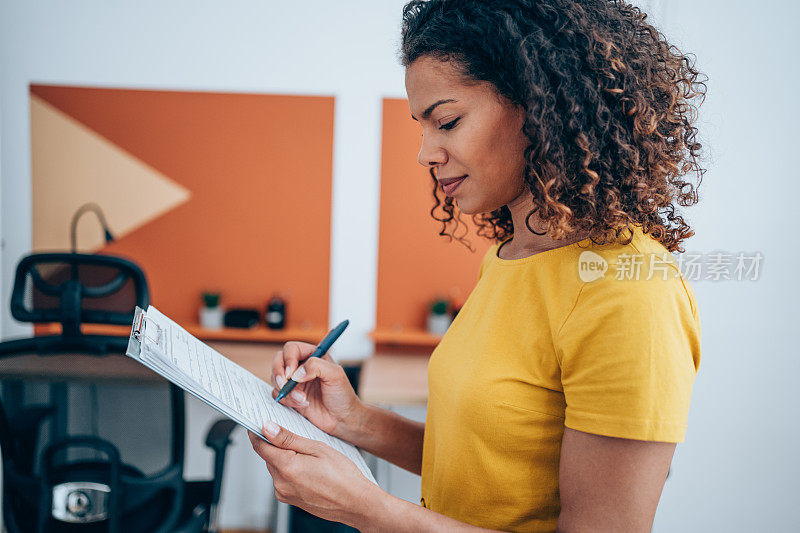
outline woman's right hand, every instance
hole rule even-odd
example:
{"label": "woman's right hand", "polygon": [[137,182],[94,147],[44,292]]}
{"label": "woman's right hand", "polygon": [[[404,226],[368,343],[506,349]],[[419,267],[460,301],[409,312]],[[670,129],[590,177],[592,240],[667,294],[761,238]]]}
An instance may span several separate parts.
{"label": "woman's right hand", "polygon": [[281,400],[282,404],[293,408],[315,425],[327,433],[347,440],[353,428],[358,426],[363,406],[351,385],[342,366],[334,362],[330,355],[326,354],[321,358],[312,358],[308,357],[317,349],[315,345],[297,341],[288,341],[276,355],[273,361],[271,376],[271,381],[275,389],[272,394],[274,399],[289,377],[299,382],[287,397]]}

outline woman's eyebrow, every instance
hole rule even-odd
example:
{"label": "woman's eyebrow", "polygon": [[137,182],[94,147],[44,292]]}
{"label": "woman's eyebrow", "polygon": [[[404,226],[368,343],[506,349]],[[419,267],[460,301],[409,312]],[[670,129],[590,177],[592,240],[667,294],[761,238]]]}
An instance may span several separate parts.
{"label": "woman's eyebrow", "polygon": [[[421,115],[422,118],[425,119],[429,118],[434,109],[438,106],[445,103],[457,102],[457,99],[443,99],[436,102],[427,108]],[[418,121],[418,120],[412,113],[411,118]]]}

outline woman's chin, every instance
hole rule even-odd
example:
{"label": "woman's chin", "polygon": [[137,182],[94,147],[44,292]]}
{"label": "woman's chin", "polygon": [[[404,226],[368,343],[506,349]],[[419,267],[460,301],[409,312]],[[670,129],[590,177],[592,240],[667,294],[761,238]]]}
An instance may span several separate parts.
{"label": "woman's chin", "polygon": [[470,201],[468,198],[461,198],[463,199],[454,198],[454,202],[457,207],[462,214],[469,215],[473,215],[483,213],[489,213],[498,208],[496,207],[493,208],[480,205]]}
{"label": "woman's chin", "polygon": [[473,214],[473,212],[469,210],[470,203],[468,202],[464,202],[457,199],[454,199],[454,203],[462,214],[471,215]]}

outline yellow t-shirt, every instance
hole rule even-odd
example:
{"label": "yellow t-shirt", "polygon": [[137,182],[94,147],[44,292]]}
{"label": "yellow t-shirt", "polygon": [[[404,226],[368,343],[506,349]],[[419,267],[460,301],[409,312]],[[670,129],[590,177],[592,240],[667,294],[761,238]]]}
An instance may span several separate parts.
{"label": "yellow t-shirt", "polygon": [[482,260],[478,282],[429,361],[429,399],[422,460],[422,506],[475,526],[511,531],[554,531],[560,509],[558,482],[559,456],[564,427],[595,434],[648,441],[683,442],[691,392],[700,359],[700,327],[694,292],[681,275],[675,260],[662,245],[635,226],[631,244],[614,243],[598,246],[588,239],[521,259],[503,260],[496,255],[501,242],[492,246]]}

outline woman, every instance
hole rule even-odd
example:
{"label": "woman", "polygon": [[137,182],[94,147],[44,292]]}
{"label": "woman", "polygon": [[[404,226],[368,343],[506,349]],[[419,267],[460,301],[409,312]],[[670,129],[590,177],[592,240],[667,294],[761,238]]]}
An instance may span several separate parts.
{"label": "woman", "polygon": [[690,62],[656,32],[637,8],[612,0],[534,0],[462,1],[411,1],[404,9],[402,54],[411,114],[423,127],[419,162],[431,170],[437,208],[445,193],[443,224],[458,223],[453,201],[495,242],[482,261],[478,283],[429,361],[429,408],[425,425],[359,402],[341,368],[329,358],[307,359],[315,346],[289,341],[275,359],[272,372],[275,387],[281,387],[289,376],[301,383],[285,402],[322,429],[422,477],[421,507],[390,496],[368,481],[341,454],[271,424],[263,429],[273,448],[251,434],[251,441],[273,476],[277,497],[322,517],[350,524],[363,531],[477,530],[552,531],[649,531],[677,441],[684,440],[691,389],[700,360],[700,329],[695,298],[671,256],[693,232],[674,208],[697,203],[697,188],[681,178],[692,169],[703,178],[697,160],[701,146],[695,140],[696,95],[704,95],[704,86]]}

